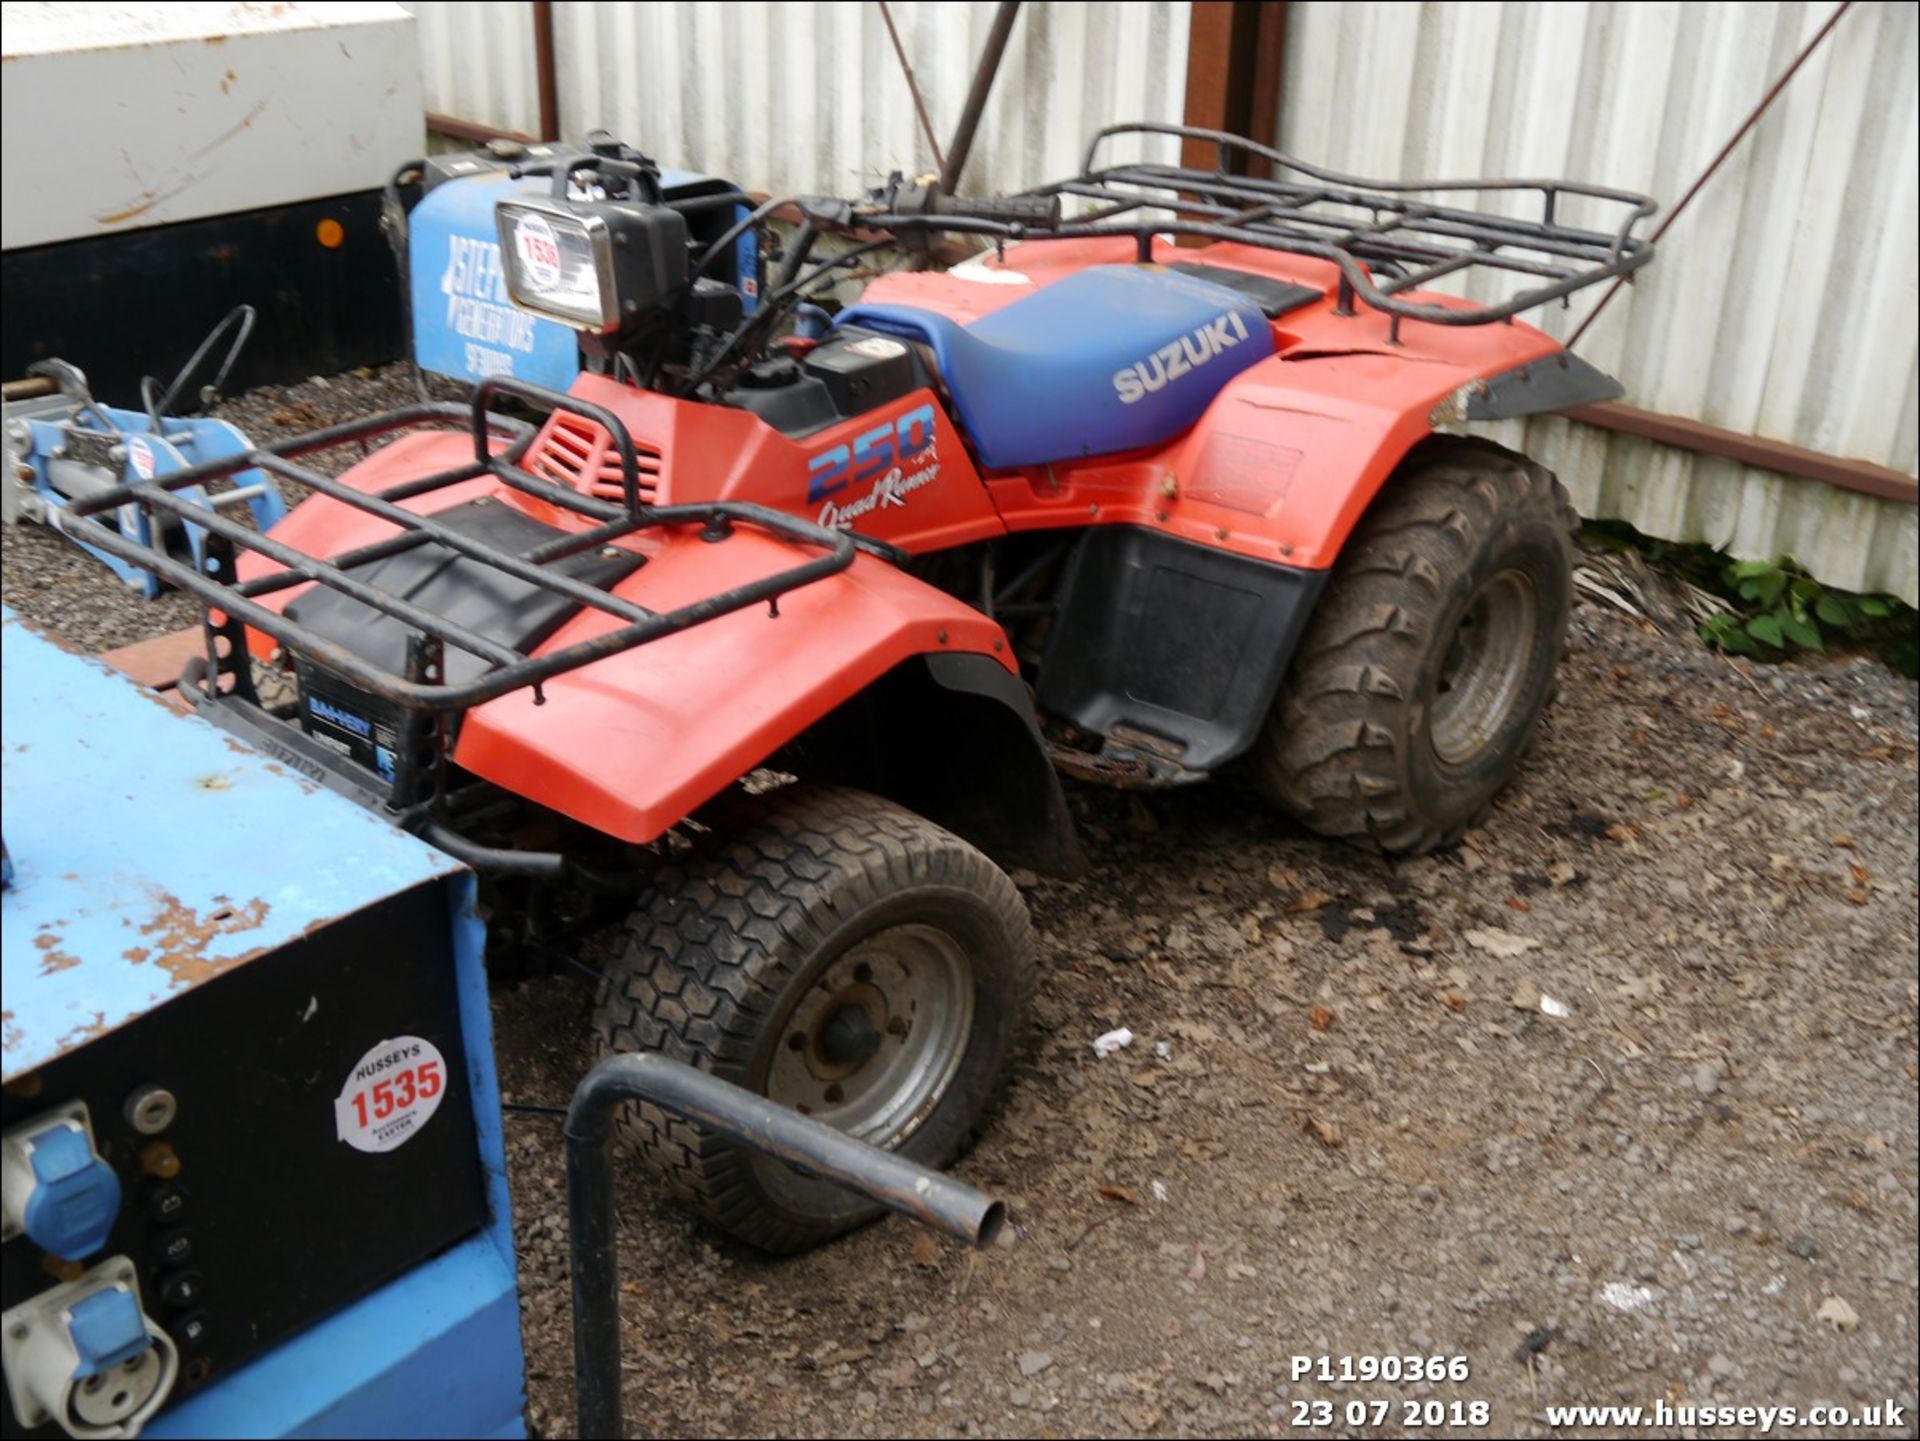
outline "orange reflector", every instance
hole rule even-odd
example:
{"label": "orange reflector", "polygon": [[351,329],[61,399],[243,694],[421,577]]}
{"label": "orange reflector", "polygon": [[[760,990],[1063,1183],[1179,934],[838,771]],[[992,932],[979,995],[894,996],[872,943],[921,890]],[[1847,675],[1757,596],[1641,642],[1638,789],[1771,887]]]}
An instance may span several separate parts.
{"label": "orange reflector", "polygon": [[340,222],[330,217],[321,219],[317,224],[315,233],[319,242],[324,248],[331,249],[339,248],[343,244],[345,237],[344,229]]}

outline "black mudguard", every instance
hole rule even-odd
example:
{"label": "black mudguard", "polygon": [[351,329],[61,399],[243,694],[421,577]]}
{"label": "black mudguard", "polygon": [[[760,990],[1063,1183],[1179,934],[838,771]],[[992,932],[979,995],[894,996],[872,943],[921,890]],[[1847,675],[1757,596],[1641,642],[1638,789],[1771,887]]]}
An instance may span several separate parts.
{"label": "black mudguard", "polygon": [[810,729],[768,764],[813,779],[857,786],[896,801],[961,836],[1001,864],[1069,878],[1084,871],[1086,864],[1060,782],[1047,756],[1025,684],[991,658],[977,653],[924,654],[900,665]]}
{"label": "black mudguard", "polygon": [[1616,380],[1570,352],[1561,352],[1509,370],[1474,386],[1467,400],[1465,420],[1498,420],[1561,410],[1575,406],[1615,400],[1624,395],[1624,387]]}
{"label": "black mudguard", "polygon": [[1077,546],[1065,580],[1062,604],[1039,675],[1039,708],[1092,733],[1140,745],[1142,735],[1154,751],[1191,771],[1215,770],[1254,742],[1325,580],[1326,573],[1268,563],[1143,529],[1117,526],[1090,530]]}

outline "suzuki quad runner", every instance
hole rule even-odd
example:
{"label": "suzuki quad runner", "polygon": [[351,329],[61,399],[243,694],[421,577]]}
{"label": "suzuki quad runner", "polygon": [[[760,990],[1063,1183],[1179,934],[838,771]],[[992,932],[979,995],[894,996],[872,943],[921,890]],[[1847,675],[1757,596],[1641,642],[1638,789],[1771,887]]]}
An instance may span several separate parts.
{"label": "suzuki quad runner", "polygon": [[[1080,858],[1059,777],[1165,787],[1219,773],[1316,831],[1396,855],[1454,841],[1509,779],[1549,696],[1569,612],[1571,509],[1554,477],[1522,456],[1441,428],[1612,397],[1619,388],[1515,315],[1648,262],[1644,197],[1562,181],[1382,185],[1331,174],[1226,134],[1126,125],[1096,136],[1078,176],[1019,196],[971,200],[898,179],[858,201],[799,199],[800,223],[769,258],[753,245],[779,202],[748,210],[737,191],[668,194],[652,161],[602,138],[484,176],[499,243],[493,279],[523,314],[572,328],[587,366],[564,394],[502,373],[477,385],[470,406],[424,403],[88,497],[60,522],[197,595],[207,606],[208,661],[193,683],[202,714],[473,865],[502,943],[624,918],[596,1005],[601,1049],[660,1049],[926,1164],[943,1165],[968,1141],[1007,1073],[1035,977],[1030,920],[1002,865],[1069,873]],[[874,1215],[868,1203],[642,1106],[624,1124],[649,1168],[723,1227],[769,1250],[804,1247]],[[253,466],[312,495],[264,535],[182,493],[194,484]],[[189,565],[101,523],[126,504],[205,528],[205,563]],[[1100,162],[1103,144],[1144,131],[1214,147],[1215,169]],[[882,248],[918,257],[833,314],[808,300]],[[934,236],[978,237],[987,249],[948,270],[928,268]],[[249,660],[287,674],[293,700],[261,704]],[[353,443],[366,454],[339,475],[296,458]]]}

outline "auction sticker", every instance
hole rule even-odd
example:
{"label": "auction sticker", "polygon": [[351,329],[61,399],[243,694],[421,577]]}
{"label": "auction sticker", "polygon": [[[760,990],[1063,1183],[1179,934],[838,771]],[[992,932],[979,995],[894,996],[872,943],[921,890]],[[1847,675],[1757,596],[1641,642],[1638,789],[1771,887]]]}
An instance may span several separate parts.
{"label": "auction sticker", "polygon": [[156,467],[154,452],[146,437],[137,435],[130,438],[128,444],[128,451],[133,470],[140,480],[152,480]]}
{"label": "auction sticker", "polygon": [[547,220],[538,214],[516,213],[514,235],[516,252],[525,270],[527,279],[536,289],[545,290],[553,288],[559,281],[561,272],[560,252],[555,232]]}
{"label": "auction sticker", "polygon": [[445,1094],[447,1070],[442,1054],[432,1042],[413,1035],[382,1041],[367,1051],[355,1064],[334,1104],[338,1139],[362,1152],[379,1153],[397,1149],[419,1131],[437,1110]]}

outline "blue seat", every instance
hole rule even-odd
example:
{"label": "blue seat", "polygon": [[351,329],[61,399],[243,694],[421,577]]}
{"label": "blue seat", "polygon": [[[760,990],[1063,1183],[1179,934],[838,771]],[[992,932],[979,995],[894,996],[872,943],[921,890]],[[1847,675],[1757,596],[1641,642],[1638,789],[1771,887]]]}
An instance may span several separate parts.
{"label": "blue seat", "polygon": [[962,425],[985,468],[1002,469],[1129,451],[1165,442],[1195,423],[1228,379],[1274,353],[1272,330],[1257,303],[1233,290],[1156,266],[1102,265],[1079,271],[965,325],[921,307],[880,303],[855,305],[842,311],[837,321],[926,343],[931,348]]}

